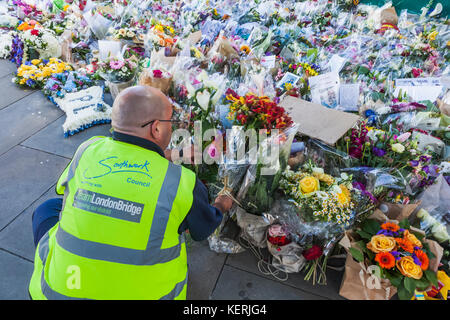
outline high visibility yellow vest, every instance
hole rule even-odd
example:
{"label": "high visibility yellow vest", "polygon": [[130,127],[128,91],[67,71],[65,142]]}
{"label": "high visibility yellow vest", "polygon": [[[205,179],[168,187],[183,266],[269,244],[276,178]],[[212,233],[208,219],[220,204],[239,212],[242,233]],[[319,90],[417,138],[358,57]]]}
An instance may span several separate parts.
{"label": "high visibility yellow vest", "polygon": [[30,296],[34,299],[186,299],[187,275],[187,262],[184,235],[178,235],[178,228],[191,208],[196,177],[194,173],[183,167],[170,162],[155,152],[138,146],[103,137],[93,137],[82,144],[57,183],[57,193],[64,194],[63,208],[58,223],[43,236],[36,249],[34,270],[29,287]]}

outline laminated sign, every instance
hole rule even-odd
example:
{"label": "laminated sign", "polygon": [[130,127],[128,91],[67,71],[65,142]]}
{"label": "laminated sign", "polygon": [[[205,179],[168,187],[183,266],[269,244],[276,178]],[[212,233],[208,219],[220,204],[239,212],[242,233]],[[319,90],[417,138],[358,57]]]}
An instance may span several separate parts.
{"label": "laminated sign", "polygon": [[319,104],[312,103],[301,99],[290,96],[287,96],[281,101],[280,106],[284,107],[289,113],[295,123],[299,124],[299,132],[312,138],[314,138],[322,141],[329,145],[333,145],[350,129],[356,124],[360,117],[354,114],[336,110],[325,107]]}

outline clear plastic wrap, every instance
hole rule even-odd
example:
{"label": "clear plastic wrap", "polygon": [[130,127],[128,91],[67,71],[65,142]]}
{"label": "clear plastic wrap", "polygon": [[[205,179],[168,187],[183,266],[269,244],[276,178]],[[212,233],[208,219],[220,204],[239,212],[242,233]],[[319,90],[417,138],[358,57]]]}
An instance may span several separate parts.
{"label": "clear plastic wrap", "polygon": [[417,214],[417,216],[421,221],[420,223],[421,229],[431,232],[436,239],[440,242],[444,242],[449,239],[450,227],[450,187],[441,173],[435,182],[435,183],[422,192],[417,198],[420,202],[420,210]]}

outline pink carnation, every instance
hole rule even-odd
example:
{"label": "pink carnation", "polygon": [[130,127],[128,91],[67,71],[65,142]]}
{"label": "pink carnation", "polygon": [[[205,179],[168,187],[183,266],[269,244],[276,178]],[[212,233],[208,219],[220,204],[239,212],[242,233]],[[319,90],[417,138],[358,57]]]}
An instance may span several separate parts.
{"label": "pink carnation", "polygon": [[120,69],[125,65],[123,61],[117,60],[116,61],[112,61],[110,62],[110,66],[111,68],[116,70]]}

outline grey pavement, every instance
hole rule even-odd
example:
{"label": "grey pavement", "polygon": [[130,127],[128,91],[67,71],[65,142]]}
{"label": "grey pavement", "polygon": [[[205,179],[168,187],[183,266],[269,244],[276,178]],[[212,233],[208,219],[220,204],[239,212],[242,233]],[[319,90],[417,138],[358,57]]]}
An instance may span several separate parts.
{"label": "grey pavement", "polygon": [[[44,201],[57,196],[54,189],[57,179],[70,160],[80,143],[94,135],[109,135],[110,125],[100,125],[92,127],[68,138],[64,138],[62,126],[65,119],[65,114],[43,96],[40,91],[21,89],[11,82],[16,67],[8,61],[0,60],[0,211],[0,300],[11,299],[28,299],[28,284],[32,273],[35,250],[33,241],[31,221],[32,214],[36,207]],[[329,283],[325,286],[315,285],[303,280],[305,274],[289,274],[287,281],[279,281],[272,276],[262,274],[257,267],[258,259],[250,250],[237,254],[220,254],[210,250],[207,241],[188,241],[188,258],[189,272],[187,297],[191,300],[249,300],[310,300],[343,299],[338,293],[343,273],[331,270],[327,274]],[[240,231],[234,222],[230,221],[226,227],[228,236],[237,240]],[[105,95],[106,102],[112,103],[110,95]],[[267,250],[263,250],[264,256],[268,255]]]}

